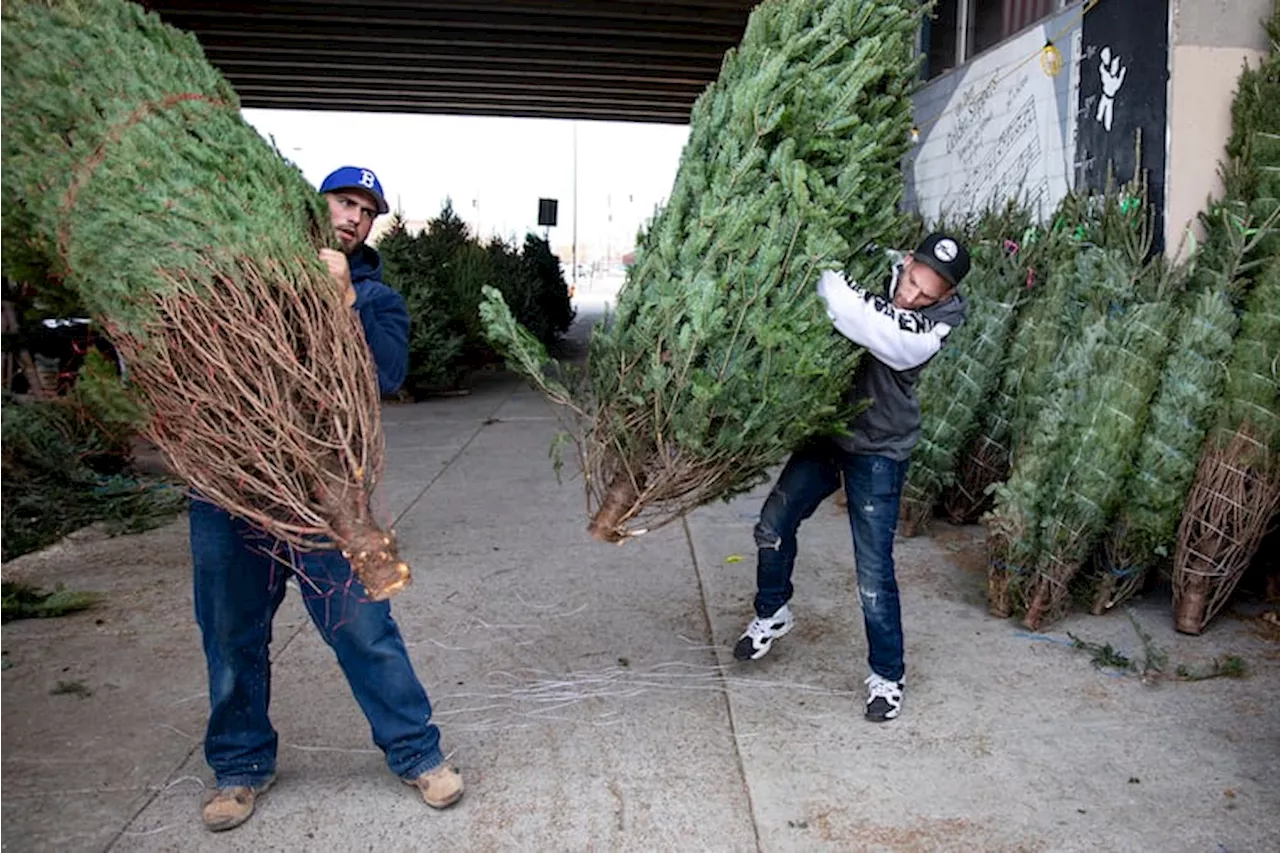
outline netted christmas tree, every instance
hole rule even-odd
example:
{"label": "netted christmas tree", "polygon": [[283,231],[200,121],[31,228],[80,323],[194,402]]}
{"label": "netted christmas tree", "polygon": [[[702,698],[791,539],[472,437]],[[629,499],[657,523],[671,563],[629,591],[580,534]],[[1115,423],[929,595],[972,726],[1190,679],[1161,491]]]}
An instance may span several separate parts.
{"label": "netted christmas tree", "polygon": [[841,403],[861,352],[833,331],[814,287],[822,270],[844,268],[853,279],[873,285],[889,271],[883,253],[862,251],[870,244],[897,245],[904,222],[897,209],[903,190],[900,161],[909,142],[911,89],[915,73],[914,41],[920,10],[914,2],[775,0],[755,8],[740,46],[726,55],[718,79],[698,98],[672,195],[647,232],[612,323],[594,334],[581,384],[563,384],[549,375],[545,354],[492,293],[484,309],[491,336],[554,401],[568,405],[579,416],[577,438],[586,479],[593,535],[611,541],[669,522],[696,506],[749,488],[808,435],[840,430],[849,414]]}
{"label": "netted christmas tree", "polygon": [[104,326],[127,364],[132,391],[146,412],[145,433],[198,493],[298,548],[338,546],[347,552],[371,596],[386,596],[408,582],[408,567],[397,558],[393,537],[375,522],[369,502],[380,471],[383,449],[375,375],[361,326],[316,254],[335,239],[324,200],[240,116],[237,95],[205,59],[195,39],[165,25],[140,7],[120,0],[18,0],[3,7],[3,272],[17,280],[65,287]]}
{"label": "netted christmas tree", "polygon": [[[1270,18],[1263,23],[1270,45],[1270,53],[1255,67],[1246,66],[1240,76],[1232,106],[1232,133],[1226,147],[1228,159],[1223,170],[1225,197],[1241,206],[1240,217],[1258,223],[1270,221],[1280,208],[1280,0],[1275,0]],[[1280,256],[1280,229],[1269,229],[1269,233],[1257,250],[1260,256]]]}
{"label": "netted christmas tree", "polygon": [[[1150,570],[1170,564],[1176,536],[1208,428],[1217,418],[1238,320],[1239,300],[1248,292],[1260,267],[1276,254],[1275,232],[1277,212],[1275,175],[1280,171],[1280,150],[1274,145],[1280,137],[1280,82],[1274,49],[1269,61],[1243,71],[1232,107],[1233,129],[1221,171],[1225,192],[1200,215],[1206,236],[1193,254],[1188,293],[1159,393],[1154,401],[1132,476],[1125,489],[1126,500],[1100,554],[1088,589],[1083,590],[1096,614],[1111,609],[1140,589]],[[1280,4],[1275,4],[1269,30],[1274,45],[1280,30]]]}
{"label": "netted christmas tree", "polygon": [[971,308],[965,323],[949,335],[945,346],[922,376],[917,391],[922,413],[921,436],[913,454],[902,496],[899,530],[911,537],[926,524],[943,492],[954,484],[957,462],[976,434],[1005,367],[1008,342],[1019,308],[1036,293],[1031,286],[1042,242],[1029,210],[1013,202],[1002,209],[983,213],[968,240],[972,255],[972,271],[963,286]]}
{"label": "netted christmas tree", "polygon": [[1255,254],[1263,235],[1247,221],[1236,218],[1243,211],[1237,204],[1218,202],[1202,216],[1208,236],[1204,247],[1193,260],[1187,297],[1180,308],[1171,349],[1158,392],[1153,401],[1120,512],[1099,554],[1087,588],[1083,592],[1096,615],[1107,611],[1139,591],[1150,571],[1170,563],[1177,530],[1194,476],[1206,432],[1219,410],[1226,373],[1222,367],[1229,360],[1238,323],[1235,304],[1261,260]]}
{"label": "netted christmas tree", "polygon": [[1231,135],[1226,151],[1224,203],[1244,227],[1258,230],[1251,235],[1258,245],[1246,254],[1248,264],[1260,265],[1254,274],[1245,273],[1244,311],[1230,360],[1221,418],[1206,441],[1181,522],[1174,560],[1174,626],[1181,632],[1198,635],[1228,600],[1261,543],[1280,503],[1280,374],[1280,229],[1275,222],[1280,210],[1280,3],[1276,3],[1265,25],[1272,52],[1255,67],[1243,69],[1231,109]]}
{"label": "netted christmas tree", "polygon": [[1173,575],[1175,628],[1184,633],[1199,634],[1228,600],[1280,510],[1280,258],[1270,257],[1247,300],[1228,370],[1223,416],[1206,442],[1178,532]]}
{"label": "netted christmas tree", "polygon": [[[1107,399],[1129,382],[1124,375],[1106,380],[1112,359],[1129,348],[1122,319],[1129,306],[1142,299],[1139,286],[1150,245],[1150,225],[1139,184],[1098,196],[1070,199],[1071,206],[1092,216],[1067,232],[1080,242],[1073,261],[1052,266],[1049,294],[1030,311],[1030,333],[1018,329],[1001,393],[1009,399],[997,402],[997,412],[1007,412],[1006,425],[990,431],[1002,437],[1010,465],[1008,477],[993,488],[996,503],[988,518],[988,594],[991,613],[1004,616],[1025,610],[1033,627],[1065,601],[1065,579],[1060,587],[1051,581],[1075,558],[1083,540],[1098,534],[1089,526],[1096,518],[1083,514],[1093,496],[1096,476],[1078,483],[1081,449],[1124,429],[1112,426]],[[1051,556],[1056,564],[1050,570],[1041,565]]]}
{"label": "netted christmas tree", "polygon": [[1070,406],[1077,400],[1101,344],[1103,328],[1096,318],[1081,330],[1063,350],[1062,359],[1054,362],[1056,370],[1031,433],[1015,452],[1006,448],[988,434],[981,437],[995,460],[1009,466],[1008,477],[993,484],[994,508],[985,518],[988,526],[988,600],[991,614],[1008,617],[1025,600],[1026,588],[1031,584],[1039,554],[1042,518],[1040,512],[1057,471],[1058,456],[1055,452],[1063,432],[1068,428]]}
{"label": "netted christmas tree", "polygon": [[1039,235],[1027,263],[1028,304],[1017,313],[1013,328],[1007,332],[1007,347],[995,392],[983,408],[980,425],[971,441],[960,451],[953,482],[946,487],[941,501],[950,520],[957,524],[974,523],[992,504],[994,486],[1008,478],[1013,455],[1026,439],[1027,428],[1044,405],[1052,387],[1054,372],[1065,346],[1079,334],[1083,320],[1080,289],[1089,283],[1076,273],[1083,247],[1105,245],[1120,237],[1130,215],[1119,206],[1132,203],[1114,192],[1100,196],[1070,193],[1062,200],[1047,231]]}
{"label": "netted christmas tree", "polygon": [[1041,550],[1034,577],[1026,594],[1024,623],[1033,630],[1064,615],[1070,603],[1070,585],[1111,522],[1120,503],[1164,363],[1177,310],[1173,297],[1182,282],[1181,272],[1158,259],[1137,274],[1137,304],[1113,306],[1108,312],[1093,367],[1072,407],[1073,418],[1060,438],[1059,452],[1065,457],[1040,509],[1041,525]]}

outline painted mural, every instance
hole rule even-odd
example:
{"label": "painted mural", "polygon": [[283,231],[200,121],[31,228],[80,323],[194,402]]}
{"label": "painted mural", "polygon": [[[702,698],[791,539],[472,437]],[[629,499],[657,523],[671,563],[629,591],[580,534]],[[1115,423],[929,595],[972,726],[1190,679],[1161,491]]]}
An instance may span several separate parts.
{"label": "painted mural", "polygon": [[[1076,176],[1074,129],[1078,99],[1079,8],[1078,3],[1032,27],[929,84],[914,99],[919,140],[907,157],[908,204],[930,220],[959,217],[1019,196],[1046,213],[1064,196]],[[1041,51],[1051,34],[1060,59],[1042,61]]]}
{"label": "painted mural", "polygon": [[1128,0],[1124,3],[1100,3],[1084,17],[1080,52],[1079,123],[1076,130],[1077,148],[1076,186],[1104,188],[1109,173],[1120,182],[1132,180],[1139,169],[1143,171],[1156,220],[1155,233],[1162,236],[1165,190],[1168,66],[1168,0]]}

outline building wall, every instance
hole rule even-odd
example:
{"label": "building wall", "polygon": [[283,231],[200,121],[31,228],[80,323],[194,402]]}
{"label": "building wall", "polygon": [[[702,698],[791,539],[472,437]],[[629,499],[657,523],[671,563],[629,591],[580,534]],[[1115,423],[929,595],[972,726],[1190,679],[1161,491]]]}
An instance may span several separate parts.
{"label": "building wall", "polygon": [[1080,68],[1079,111],[1075,128],[1077,170],[1074,185],[1076,189],[1104,190],[1110,182],[1124,184],[1142,178],[1154,225],[1154,248],[1163,250],[1167,172],[1170,0],[1108,0],[1092,7],[1083,20],[1079,54]]}
{"label": "building wall", "polygon": [[[920,138],[906,158],[907,204],[929,219],[960,216],[1022,194],[1043,214],[1048,214],[1071,186],[1100,184],[1106,169],[1131,150],[1130,132],[1100,134],[1096,119],[1097,94],[1081,96],[1081,74],[1096,75],[1101,50],[1116,34],[1111,26],[1085,45],[1078,2],[926,85],[913,103]],[[1158,168],[1159,174],[1149,175],[1153,202],[1163,215],[1162,242],[1170,254],[1187,244],[1185,234],[1203,235],[1196,218],[1209,197],[1222,191],[1218,168],[1230,130],[1230,107],[1243,63],[1257,64],[1270,48],[1260,21],[1269,15],[1274,0],[1169,0],[1167,22],[1152,13],[1151,27],[1167,29],[1168,47],[1160,46],[1168,72],[1166,116],[1160,119],[1156,108],[1138,110],[1144,115],[1144,169]],[[1054,77],[1044,73],[1034,55],[1049,34],[1062,54],[1062,70]],[[1150,86],[1134,87],[1129,79],[1115,100],[1116,121],[1131,114],[1136,95],[1151,101]],[[1127,51],[1142,71],[1159,66],[1161,59],[1132,51]],[[1133,166],[1125,162],[1118,177],[1128,180]],[[1163,152],[1148,148],[1163,136]]]}
{"label": "building wall", "polygon": [[[915,97],[914,110],[920,138],[907,157],[907,204],[931,221],[941,216],[954,218],[1021,195],[1046,216],[1071,187],[1075,168],[1074,130],[1078,93],[1077,62],[1080,3],[1076,3],[930,83]],[[1042,69],[1038,54],[1050,34],[1062,56],[1061,68],[1055,76]]]}
{"label": "building wall", "polygon": [[1266,33],[1259,22],[1271,12],[1273,0],[1173,0],[1167,197],[1166,246],[1175,251],[1189,230],[1197,239],[1204,235],[1195,218],[1210,196],[1218,196],[1223,189],[1216,167],[1224,156],[1224,146],[1230,134],[1230,107],[1243,63],[1255,64],[1268,52]]}

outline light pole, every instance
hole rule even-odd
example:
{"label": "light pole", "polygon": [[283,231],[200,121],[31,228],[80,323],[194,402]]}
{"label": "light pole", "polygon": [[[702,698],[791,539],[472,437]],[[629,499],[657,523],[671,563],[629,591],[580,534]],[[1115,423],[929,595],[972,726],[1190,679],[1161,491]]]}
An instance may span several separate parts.
{"label": "light pole", "polygon": [[572,231],[572,279],[576,291],[578,271],[577,250],[578,193],[577,188],[578,171],[577,166],[577,124],[574,120],[572,127],[573,153],[573,208]]}

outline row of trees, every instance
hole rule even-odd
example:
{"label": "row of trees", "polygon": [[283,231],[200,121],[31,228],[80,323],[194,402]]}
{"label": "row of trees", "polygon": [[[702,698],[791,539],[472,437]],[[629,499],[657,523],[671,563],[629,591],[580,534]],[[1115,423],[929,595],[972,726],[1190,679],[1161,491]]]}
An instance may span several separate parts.
{"label": "row of trees", "polygon": [[497,238],[485,242],[475,237],[448,203],[420,232],[410,232],[402,215],[397,214],[389,231],[376,243],[384,262],[384,280],[404,296],[411,316],[409,373],[405,388],[414,396],[459,389],[473,370],[501,361],[482,332],[479,309],[483,287],[497,287],[522,323],[545,345],[552,345],[567,331],[575,314],[558,257],[552,253],[548,242],[530,233],[520,247]]}

